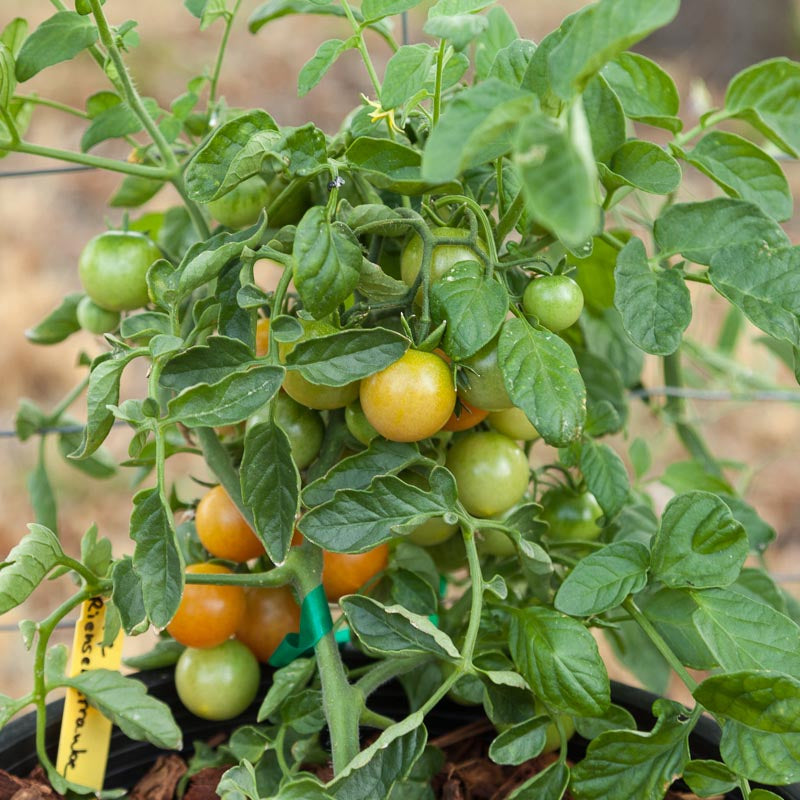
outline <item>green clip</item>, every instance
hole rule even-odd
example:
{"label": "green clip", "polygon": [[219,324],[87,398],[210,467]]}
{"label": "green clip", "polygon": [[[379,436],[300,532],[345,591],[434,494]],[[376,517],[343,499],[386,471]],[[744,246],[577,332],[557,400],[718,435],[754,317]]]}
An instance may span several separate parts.
{"label": "green clip", "polygon": [[290,633],[286,635],[281,643],[269,660],[270,665],[276,667],[282,667],[311,650],[332,629],[333,625],[327,600],[323,586],[319,585],[305,597],[301,609],[300,629],[298,633]]}

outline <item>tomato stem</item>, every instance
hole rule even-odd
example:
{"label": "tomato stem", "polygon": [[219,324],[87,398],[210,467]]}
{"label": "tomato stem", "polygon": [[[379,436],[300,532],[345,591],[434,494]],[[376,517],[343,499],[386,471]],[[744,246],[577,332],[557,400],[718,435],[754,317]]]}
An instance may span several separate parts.
{"label": "tomato stem", "polygon": [[441,112],[442,90],[442,86],[444,66],[444,58],[446,51],[446,40],[442,39],[439,43],[439,47],[437,52],[436,69],[433,102],[433,127],[438,123]]}
{"label": "tomato stem", "polygon": [[220,43],[210,83],[208,104],[209,108],[215,103],[216,99],[218,83],[226,51],[229,38],[234,21],[241,5],[241,0],[236,0],[234,7],[225,17],[225,28]]}

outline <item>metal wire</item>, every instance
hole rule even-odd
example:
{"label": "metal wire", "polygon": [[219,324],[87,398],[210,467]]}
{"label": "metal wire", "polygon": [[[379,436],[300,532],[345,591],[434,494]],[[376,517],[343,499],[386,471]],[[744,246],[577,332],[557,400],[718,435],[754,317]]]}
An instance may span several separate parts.
{"label": "metal wire", "polygon": [[68,167],[51,168],[38,170],[24,170],[0,172],[0,178],[7,178],[30,177],[42,175],[49,175],[90,171],[97,169],[97,167],[91,166],[74,166]]}

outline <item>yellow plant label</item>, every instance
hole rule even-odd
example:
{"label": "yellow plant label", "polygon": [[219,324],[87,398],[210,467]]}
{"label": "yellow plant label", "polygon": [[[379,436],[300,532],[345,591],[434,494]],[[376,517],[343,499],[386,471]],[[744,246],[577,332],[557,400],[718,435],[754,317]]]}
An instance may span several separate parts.
{"label": "yellow plant label", "polygon": [[[72,782],[97,790],[102,790],[108,756],[112,723],[96,709],[90,706],[85,695],[73,688],[68,688],[65,700],[56,766],[59,773]],[[100,668],[118,670],[121,663],[123,636],[121,631],[112,645],[103,647],[105,616],[105,604],[102,598],[96,597],[83,603],[80,616],[75,631],[69,676],[74,676],[86,671]]]}

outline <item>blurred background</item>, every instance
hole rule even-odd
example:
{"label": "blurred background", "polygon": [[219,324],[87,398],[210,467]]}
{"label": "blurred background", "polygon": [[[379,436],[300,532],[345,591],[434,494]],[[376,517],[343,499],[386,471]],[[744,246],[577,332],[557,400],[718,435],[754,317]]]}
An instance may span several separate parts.
{"label": "blurred background", "polygon": [[[9,435],[20,397],[51,410],[85,373],[77,364],[81,352],[96,356],[105,344],[89,334],[79,334],[54,347],[32,346],[23,335],[70,292],[80,290],[76,266],[81,249],[92,236],[121,222],[122,211],[105,207],[120,178],[98,172],[13,177],[6,173],[59,167],[59,163],[12,155],[0,161],[0,320],[4,343],[0,354],[0,560],[21,537],[33,516],[25,485],[38,453],[35,439],[22,444]],[[259,2],[245,0],[233,33],[220,88],[230,106],[266,108],[282,125],[313,121],[330,134],[370,86],[355,51],[347,52],[322,83],[298,101],[294,77],[324,39],[348,36],[344,22],[324,17],[288,17],[275,21],[254,36],[246,32],[246,20]],[[729,465],[728,476],[779,534],[767,560],[790,591],[799,590],[800,554],[800,410],[796,402],[745,402],[727,399],[689,403],[689,415],[708,431],[712,451]],[[746,65],[775,56],[798,57],[797,0],[686,0],[678,20],[637,48],[659,61],[676,77],[683,100],[682,115],[687,126],[723,96],[727,80]],[[113,25],[135,17],[142,42],[127,58],[141,92],[167,107],[193,77],[211,68],[223,27],[219,22],[203,32],[179,0],[109,0],[105,8]],[[76,552],[81,535],[94,521],[119,553],[131,551],[127,535],[133,475],[124,471],[103,482],[91,480],[61,460],[52,441],[47,445],[59,504],[60,535],[68,552]],[[766,385],[798,390],[792,375],[748,330],[733,354],[739,373],[738,382],[708,369],[706,387],[738,393],[759,378]],[[19,89],[82,108],[87,96],[107,87],[102,74],[87,55],[72,63],[48,68]],[[579,0],[503,0],[523,36],[536,41],[584,3]],[[650,475],[657,478],[664,463],[687,457],[655,414],[637,403],[628,440],[617,439],[622,455],[635,435],[645,437],[655,456]],[[36,143],[77,150],[85,120],[47,108],[37,108],[28,138]],[[29,688],[29,657],[17,631],[0,630],[0,692],[14,695]],[[700,348],[716,342],[725,306],[707,287],[699,287],[695,316],[686,337]],[[4,626],[24,618],[41,619],[70,589],[63,579],[36,593],[24,607],[2,619]],[[15,16],[26,16],[32,28],[54,12],[47,0],[1,0],[0,30]],[[178,481],[183,498],[202,494],[191,477],[206,478],[198,459],[170,462],[170,477]],[[707,180],[689,173],[685,199],[703,199],[715,193]],[[129,433],[119,428],[113,431],[107,445],[116,456],[125,456]],[[380,75],[390,53],[376,36],[370,46]],[[123,386],[123,398],[140,396],[142,374],[130,375]],[[419,37],[426,10],[425,2],[408,20],[412,38]],[[800,165],[783,161],[796,197],[800,191]],[[164,209],[175,202],[175,196],[164,190],[145,209]],[[126,156],[119,144],[102,144],[95,152],[105,155]],[[655,364],[649,364],[647,386],[659,386],[664,382]],[[150,648],[149,636],[127,644],[126,654]],[[794,243],[800,242],[800,216],[786,226]],[[665,487],[653,482],[652,492],[662,503],[669,494]],[[83,419],[82,398],[73,405],[74,417]],[[60,632],[60,641],[71,641],[70,631]]]}

